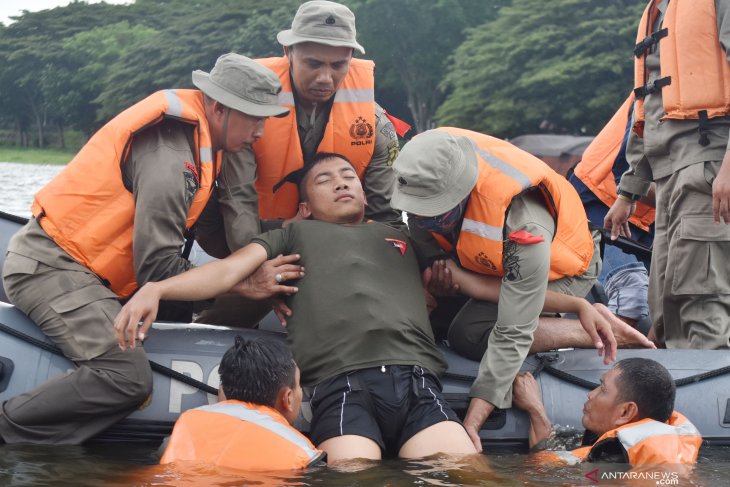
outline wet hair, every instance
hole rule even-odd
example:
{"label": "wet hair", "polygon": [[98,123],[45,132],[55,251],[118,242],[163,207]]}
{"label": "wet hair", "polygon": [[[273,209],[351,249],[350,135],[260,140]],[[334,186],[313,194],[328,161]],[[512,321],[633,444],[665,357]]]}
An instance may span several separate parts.
{"label": "wet hair", "polygon": [[673,412],[676,393],[676,388],[673,378],[667,369],[659,363],[650,359],[634,357],[621,360],[615,366],[619,373],[616,380],[620,401],[634,401],[638,407],[639,419],[649,418],[661,422],[666,422]]}
{"label": "wet hair", "polygon": [[258,337],[251,339],[244,338],[239,335],[235,339],[234,345],[225,352],[219,367],[219,371],[222,389],[227,399],[266,405],[274,408],[277,396],[282,387],[289,387],[294,388],[295,384],[296,365],[291,352],[285,343],[269,337]]}

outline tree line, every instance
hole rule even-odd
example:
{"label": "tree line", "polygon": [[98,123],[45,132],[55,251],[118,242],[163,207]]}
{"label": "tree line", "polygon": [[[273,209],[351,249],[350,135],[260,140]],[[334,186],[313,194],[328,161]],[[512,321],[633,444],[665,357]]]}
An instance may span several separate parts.
{"label": "tree line", "polygon": [[[376,64],[376,98],[389,112],[412,123],[416,133],[442,124],[462,127],[509,138],[524,133],[596,134],[632,88],[632,51],[636,26],[646,0],[363,0],[341,0],[356,13],[359,40]],[[55,145],[65,146],[64,135],[69,128],[88,136],[120,111],[158,89],[192,87],[190,75],[194,69],[209,70],[219,55],[231,51],[254,57],[281,56],[275,33],[288,27],[301,0],[138,0],[130,5],[88,4],[79,1],[50,10],[24,13],[7,26],[0,24],[0,125],[14,145],[44,147],[52,137]]]}

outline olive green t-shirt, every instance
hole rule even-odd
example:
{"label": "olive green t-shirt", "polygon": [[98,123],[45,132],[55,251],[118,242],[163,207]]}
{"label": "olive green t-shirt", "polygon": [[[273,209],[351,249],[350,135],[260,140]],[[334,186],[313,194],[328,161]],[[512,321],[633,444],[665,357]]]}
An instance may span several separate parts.
{"label": "olive green t-shirt", "polygon": [[311,386],[338,374],[359,369],[384,365],[419,365],[440,376],[447,367],[444,358],[435,344],[430,325],[415,252],[407,236],[401,231],[377,222],[346,225],[307,220],[295,222],[282,229],[271,231],[252,239],[267,250],[269,258],[282,254],[299,253],[307,275],[296,283],[300,291],[287,301],[294,314],[287,320],[288,337],[294,356],[301,370],[302,384]]}

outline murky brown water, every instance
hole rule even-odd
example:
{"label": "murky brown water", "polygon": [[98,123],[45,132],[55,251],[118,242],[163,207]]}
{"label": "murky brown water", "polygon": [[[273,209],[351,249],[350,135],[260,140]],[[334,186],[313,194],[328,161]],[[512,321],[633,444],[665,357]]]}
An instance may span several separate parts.
{"label": "murky brown water", "polygon": [[599,485],[677,485],[722,486],[730,485],[730,448],[703,449],[697,468],[687,477],[678,477],[674,483],[671,473],[663,483],[652,479],[642,482],[608,479],[606,472],[616,472],[615,466],[595,464],[589,466],[554,466],[541,464],[529,455],[506,455],[459,459],[442,457],[411,461],[352,462],[344,465],[289,474],[275,474],[217,471],[205,468],[179,467],[157,464],[158,454],[154,447],[122,445],[94,445],[82,447],[14,446],[0,446],[0,485],[27,486],[202,486],[285,485],[308,486],[393,486],[420,485],[457,486],[575,485],[580,486],[597,485],[584,475],[598,467]]}
{"label": "murky brown water", "polygon": [[[57,447],[0,445],[0,486],[229,486],[252,485],[347,486],[382,486],[431,485],[448,486],[471,485],[479,486],[518,485],[573,485],[584,486],[597,485],[583,475],[598,467],[599,473],[613,471],[613,467],[597,465],[570,467],[541,465],[528,455],[488,455],[467,459],[434,458],[415,461],[354,462],[334,468],[319,469],[290,475],[256,474],[213,471],[202,469],[182,469],[157,465],[159,458],[156,447],[123,445],[92,445],[81,447]],[[35,165],[0,162],[0,210],[22,216],[29,216],[33,194],[61,170],[63,166]],[[656,480],[645,481],[639,485],[675,485],[730,486],[730,447],[704,447],[695,470],[689,477],[663,483]],[[598,479],[600,485],[637,485],[635,481]]]}

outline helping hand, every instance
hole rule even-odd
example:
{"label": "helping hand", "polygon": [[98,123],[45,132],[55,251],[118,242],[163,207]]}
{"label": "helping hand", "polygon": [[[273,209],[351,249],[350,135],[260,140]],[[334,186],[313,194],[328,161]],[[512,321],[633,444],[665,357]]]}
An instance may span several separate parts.
{"label": "helping hand", "polygon": [[713,215],[715,223],[721,223],[720,216],[724,219],[725,224],[730,224],[730,151],[727,151],[723,160],[722,166],[714,180],[712,186]]}
{"label": "helping hand", "polygon": [[453,282],[453,278],[451,270],[447,266],[446,260],[438,260],[433,263],[431,267],[424,270],[422,274],[422,283],[427,292],[434,296],[452,296],[458,294],[459,289],[459,285]]}
{"label": "helping hand", "polygon": [[272,309],[283,327],[287,327],[287,318],[292,316],[292,311],[283,299],[277,298],[272,298],[270,301]]}
{"label": "helping hand", "polygon": [[630,216],[632,215],[636,208],[636,202],[627,201],[621,198],[617,198],[613,205],[609,210],[604,219],[604,227],[611,231],[611,239],[616,240],[620,235],[630,239],[631,234],[628,221]]}
{"label": "helping hand", "polygon": [[282,283],[292,280],[295,280],[304,277],[304,266],[292,264],[300,259],[300,255],[280,255],[263,263],[253,274],[236,285],[230,291],[249,299],[258,300],[266,299],[279,294],[291,295],[298,291],[297,287],[286,285]]}
{"label": "helping hand", "polygon": [[604,356],[604,364],[610,363],[616,360],[617,348],[617,343],[611,325],[604,316],[602,316],[598,309],[584,300],[577,314],[580,322],[585,331],[587,332],[598,351],[599,356]]}
{"label": "helping hand", "polygon": [[529,412],[542,404],[540,388],[536,380],[532,374],[528,372],[522,372],[517,375],[513,383],[512,392],[512,400],[513,406],[525,411]]}
{"label": "helping hand", "polygon": [[479,432],[491,413],[494,411],[495,407],[489,402],[479,398],[472,397],[466,415],[463,424],[478,453],[483,451]]}
{"label": "helping hand", "polygon": [[[136,344],[136,339],[143,341],[157,314],[160,298],[159,292],[157,290],[156,283],[151,282],[144,285],[123,307],[115,319],[114,324],[115,333],[120,349],[124,351],[128,347],[134,349]],[[142,322],[141,326],[138,325]]]}

